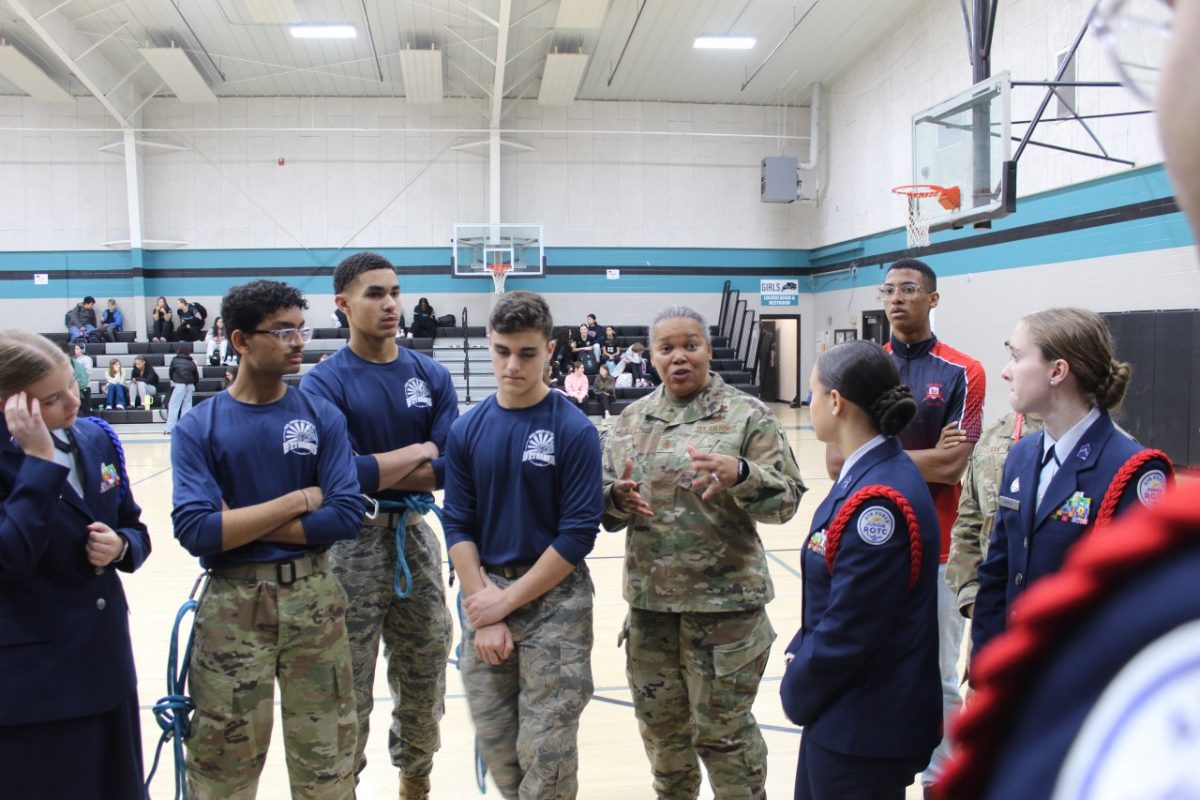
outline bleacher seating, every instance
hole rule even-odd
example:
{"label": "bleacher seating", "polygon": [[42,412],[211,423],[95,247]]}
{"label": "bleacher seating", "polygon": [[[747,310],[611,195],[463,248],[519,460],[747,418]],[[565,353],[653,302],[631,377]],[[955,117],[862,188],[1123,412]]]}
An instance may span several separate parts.
{"label": "bleacher seating", "polygon": [[[438,328],[437,338],[398,338],[398,345],[419,352],[444,364],[450,372],[461,403],[477,403],[496,391],[496,380],[492,373],[484,326]],[[161,421],[160,410],[169,392],[168,370],[171,359],[180,346],[180,342],[154,342],[136,341],[133,332],[118,334],[117,342],[88,344],[87,350],[96,363],[89,373],[93,410],[104,404],[103,382],[109,358],[118,358],[128,372],[139,355],[158,372],[162,389],[154,401],[154,409],[101,410],[96,412],[112,424],[156,423]],[[712,369],[733,386],[754,396],[760,396],[760,389],[725,337],[714,336]],[[300,373],[284,378],[287,385],[298,386],[304,373],[313,368],[323,355],[345,346],[350,331],[344,328],[317,328],[306,348]],[[225,367],[204,364],[205,342],[190,343],[201,371],[201,380],[193,399],[194,406],[220,392]],[[637,399],[654,391],[646,387],[617,387],[611,413],[615,416]],[[636,342],[648,344],[649,326],[613,326],[622,349]],[[70,352],[67,333],[43,334]],[[588,413],[596,417],[603,415],[599,401],[593,398],[588,403]]]}

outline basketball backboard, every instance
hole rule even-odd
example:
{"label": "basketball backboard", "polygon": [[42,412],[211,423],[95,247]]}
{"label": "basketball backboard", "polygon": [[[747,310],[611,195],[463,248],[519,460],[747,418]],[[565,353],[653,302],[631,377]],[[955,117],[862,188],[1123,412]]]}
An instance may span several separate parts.
{"label": "basketball backboard", "polygon": [[479,223],[455,223],[452,245],[452,274],[456,277],[492,278],[494,265],[503,264],[511,268],[508,276],[527,277],[543,276],[544,272],[544,251],[541,224],[504,223],[497,224]]}
{"label": "basketball backboard", "polygon": [[920,214],[932,231],[961,227],[1002,217],[1015,210],[1016,175],[1015,162],[1011,162],[1011,82],[1007,71],[990,78],[912,117],[913,183],[958,189],[958,205],[953,205],[945,198],[921,198]]}

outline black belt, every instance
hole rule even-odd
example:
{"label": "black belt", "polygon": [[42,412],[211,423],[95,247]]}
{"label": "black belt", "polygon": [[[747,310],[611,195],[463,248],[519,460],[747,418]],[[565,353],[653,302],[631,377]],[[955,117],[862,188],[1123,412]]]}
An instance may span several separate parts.
{"label": "black belt", "polygon": [[260,582],[274,582],[283,585],[289,585],[300,579],[325,571],[328,567],[328,555],[326,551],[314,552],[289,561],[256,563],[214,568],[210,571],[212,575],[219,578]]}
{"label": "black belt", "polygon": [[486,571],[511,580],[517,579],[529,572],[536,562],[518,562],[501,565],[483,563],[482,565]]}

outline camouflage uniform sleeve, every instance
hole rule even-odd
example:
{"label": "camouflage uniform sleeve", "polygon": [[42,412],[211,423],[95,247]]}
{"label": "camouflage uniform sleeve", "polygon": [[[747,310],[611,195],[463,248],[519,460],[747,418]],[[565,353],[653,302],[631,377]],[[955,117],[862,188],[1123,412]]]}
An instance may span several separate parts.
{"label": "camouflage uniform sleeve", "polygon": [[784,523],[791,519],[797,511],[801,497],[807,489],[802,480],[794,454],[779,424],[769,413],[759,412],[752,422],[742,446],[740,456],[745,458],[750,468],[749,475],[743,482],[732,487],[727,491],[742,509],[756,521],[767,523]]}
{"label": "camouflage uniform sleeve", "polygon": [[621,424],[620,417],[604,442],[602,461],[602,475],[604,506],[601,523],[605,531],[616,532],[625,528],[632,516],[617,509],[612,498],[612,487],[624,469],[623,456],[621,459],[620,470],[615,462],[618,457],[614,452],[623,437],[619,435]]}
{"label": "camouflage uniform sleeve", "polygon": [[945,580],[956,595],[959,611],[974,603],[979,584],[977,571],[983,556],[983,548],[987,543],[981,540],[985,524],[985,515],[981,507],[975,475],[976,467],[973,457],[964,476],[964,485],[959,504],[957,518],[952,528],[950,550],[948,558]]}

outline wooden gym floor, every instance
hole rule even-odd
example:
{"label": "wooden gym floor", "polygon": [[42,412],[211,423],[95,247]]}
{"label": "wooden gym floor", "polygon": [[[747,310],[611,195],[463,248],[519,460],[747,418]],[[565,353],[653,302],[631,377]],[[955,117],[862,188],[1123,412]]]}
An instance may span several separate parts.
{"label": "wooden gym floor", "polygon": [[[198,564],[173,538],[170,517],[172,482],[168,438],[156,433],[123,433],[130,477],[153,541],[152,557],[139,573],[122,576],[130,602],[133,645],[137,667],[147,770],[160,732],[149,709],[166,691],[165,681],[168,640],[175,616],[201,571]],[[625,680],[623,651],[616,648],[616,638],[627,609],[620,593],[624,535],[602,532],[588,561],[595,585],[595,644],[592,660],[596,694],[583,715],[580,731],[580,800],[653,799],[648,768]],[[791,797],[799,738],[797,729],[784,717],[777,694],[787,645],[800,623],[799,551],[813,512],[832,484],[824,473],[823,446],[815,440],[806,411],[773,405],[795,451],[808,490],[794,519],[784,526],[762,525],[759,531],[767,550],[777,596],[767,609],[778,634],[754,710],[769,747],[768,796]],[[473,730],[457,670],[450,664],[445,716],[442,722],[442,744],[432,776],[433,798],[465,800],[479,796],[473,773]],[[368,766],[358,793],[359,800],[398,798],[398,772],[391,767],[386,748],[390,701],[382,666],[376,672],[375,702],[367,751]],[[278,713],[270,752],[257,795],[264,800],[279,800],[290,797]],[[150,792],[155,800],[172,797],[172,761],[169,745]],[[919,785],[908,788],[908,799],[921,798]],[[707,784],[703,785],[700,797],[713,797]],[[494,786],[489,786],[487,797],[500,797]],[[456,621],[455,644],[460,639]]]}

